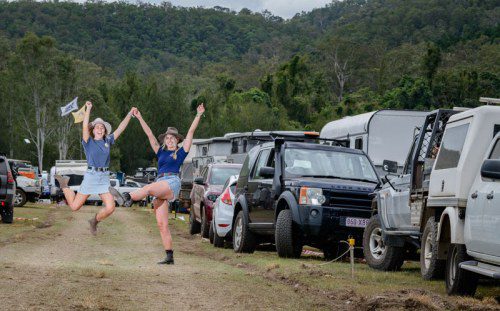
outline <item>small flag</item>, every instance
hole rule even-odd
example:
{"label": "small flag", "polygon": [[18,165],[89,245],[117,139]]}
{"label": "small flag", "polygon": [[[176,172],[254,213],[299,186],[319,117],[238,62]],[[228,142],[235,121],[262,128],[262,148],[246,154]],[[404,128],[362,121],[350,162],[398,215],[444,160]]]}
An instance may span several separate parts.
{"label": "small flag", "polygon": [[84,104],[78,111],[74,112],[72,112],[72,114],[75,120],[74,123],[79,123],[83,121],[84,120],[85,110],[86,112],[86,107]]}
{"label": "small flag", "polygon": [[60,108],[61,110],[61,116],[65,116],[69,114],[71,112],[78,109],[77,102],[78,97],[75,97],[72,101],[65,106]]}

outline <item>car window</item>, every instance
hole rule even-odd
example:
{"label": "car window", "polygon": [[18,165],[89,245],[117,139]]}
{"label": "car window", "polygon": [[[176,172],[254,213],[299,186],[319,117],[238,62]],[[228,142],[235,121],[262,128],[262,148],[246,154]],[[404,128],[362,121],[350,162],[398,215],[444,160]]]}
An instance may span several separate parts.
{"label": "car window", "polygon": [[435,170],[453,168],[457,167],[460,159],[461,154],[465,141],[468,131],[469,123],[451,128],[447,128],[444,135],[438,155],[435,166]]}
{"label": "car window", "polygon": [[7,161],[4,159],[6,158],[0,157],[0,174],[5,175],[7,174]]}
{"label": "car window", "polygon": [[261,179],[259,172],[260,168],[266,166],[270,152],[270,149],[263,149],[260,153],[253,171],[252,178],[255,179]]}
{"label": "car window", "polygon": [[242,168],[240,172],[240,177],[245,177],[249,176],[250,171],[253,164],[258,154],[259,148],[257,147],[253,147],[249,152],[244,161]]}
{"label": "car window", "polygon": [[488,159],[500,160],[500,139],[496,141],[492,151]]}
{"label": "car window", "polygon": [[210,182],[208,182],[212,185],[224,185],[230,176],[239,174],[240,169],[239,165],[234,167],[213,167],[211,171],[210,178]]}
{"label": "car window", "polygon": [[305,149],[287,148],[285,151],[285,176],[289,177],[304,176],[333,178],[337,178],[366,180],[378,182],[377,176],[368,158],[363,154],[351,153],[328,150],[311,150]]}
{"label": "car window", "polygon": [[138,187],[138,185],[136,183],[132,182],[127,182],[126,185],[128,187]]}

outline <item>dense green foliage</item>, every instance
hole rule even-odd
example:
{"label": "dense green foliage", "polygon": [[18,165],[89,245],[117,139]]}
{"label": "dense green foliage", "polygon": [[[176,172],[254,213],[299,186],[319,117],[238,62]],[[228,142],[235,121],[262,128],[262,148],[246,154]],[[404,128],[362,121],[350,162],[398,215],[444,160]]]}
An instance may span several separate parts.
{"label": "dense green foliage", "polygon": [[[80,126],[71,126],[70,119],[57,116],[58,108],[79,95],[81,106],[86,99],[92,99],[96,108],[92,115],[107,118],[115,127],[131,106],[138,106],[156,134],[173,125],[186,132],[194,115],[195,106],[202,101],[207,105],[207,112],[200,125],[195,137],[210,137],[236,131],[282,129],[320,129],[326,122],[345,116],[384,108],[415,109],[460,106],[475,107],[480,96],[500,97],[500,8],[494,0],[484,1],[420,0],[412,1],[390,0],[347,0],[333,2],[326,7],[285,20],[265,12],[257,14],[244,9],[236,13],[223,8],[206,9],[174,7],[167,2],[160,5],[93,2],[81,4],[68,2],[0,1],[0,102],[2,131],[0,149],[16,157],[42,161],[46,170],[58,157],[81,158],[82,152],[79,142]],[[134,119],[114,150],[114,166],[130,172],[139,166],[150,165],[154,157],[138,123]],[[25,145],[23,138],[29,138],[36,143]],[[37,158],[42,149],[43,159]]]}

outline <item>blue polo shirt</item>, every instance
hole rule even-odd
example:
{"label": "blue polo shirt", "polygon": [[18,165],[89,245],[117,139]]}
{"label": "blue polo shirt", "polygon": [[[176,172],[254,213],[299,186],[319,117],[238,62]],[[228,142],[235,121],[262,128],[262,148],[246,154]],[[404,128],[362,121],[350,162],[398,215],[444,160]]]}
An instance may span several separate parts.
{"label": "blue polo shirt", "polygon": [[82,138],[82,145],[83,145],[88,165],[95,167],[109,167],[110,161],[110,148],[114,143],[114,134],[110,134],[112,135],[107,135],[105,139],[99,140],[94,140],[91,136],[86,143]]}
{"label": "blue polo shirt", "polygon": [[158,174],[167,173],[173,173],[177,174],[180,172],[180,168],[184,161],[187,156],[188,152],[185,151],[183,147],[177,149],[176,155],[176,159],[174,159],[174,151],[171,151],[160,148],[157,153],[158,163]]}

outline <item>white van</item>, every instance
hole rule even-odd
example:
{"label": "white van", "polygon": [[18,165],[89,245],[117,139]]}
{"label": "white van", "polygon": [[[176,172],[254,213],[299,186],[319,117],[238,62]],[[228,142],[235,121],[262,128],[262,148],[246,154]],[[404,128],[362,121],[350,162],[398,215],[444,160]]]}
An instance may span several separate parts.
{"label": "white van", "polygon": [[426,116],[430,112],[422,111],[398,110],[381,110],[344,118],[327,123],[322,129],[320,133],[320,138],[329,139],[346,140],[350,148],[362,150],[369,156],[376,168],[378,173],[382,175],[383,160],[391,160],[397,162],[398,166],[398,172],[402,170],[404,164],[414,137],[415,129],[423,124]]}

